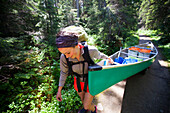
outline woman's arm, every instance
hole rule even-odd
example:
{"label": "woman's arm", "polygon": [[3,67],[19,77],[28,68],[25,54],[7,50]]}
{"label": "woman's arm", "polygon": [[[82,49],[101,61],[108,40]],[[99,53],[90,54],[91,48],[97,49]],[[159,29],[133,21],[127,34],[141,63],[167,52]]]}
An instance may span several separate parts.
{"label": "woman's arm", "polygon": [[66,79],[68,75],[68,68],[69,70],[66,59],[63,53],[60,58],[60,71],[61,69],[60,73],[59,86],[64,86]]}
{"label": "woman's arm", "polygon": [[59,84],[58,91],[56,97],[58,101],[62,101],[61,92],[62,89],[65,83],[66,79],[68,75],[68,67],[67,62],[64,55],[62,54],[60,58],[60,70],[61,68],[60,75]]}
{"label": "woman's arm", "polygon": [[57,95],[56,96],[57,100],[61,102],[62,101],[61,92],[61,91],[63,87],[61,86],[59,86],[58,89]]}
{"label": "woman's arm", "polygon": [[115,63],[114,62],[112,59],[103,53],[102,53],[99,51],[98,50],[96,47],[90,46],[89,51],[90,56],[91,58],[104,59],[108,59],[111,64]]}

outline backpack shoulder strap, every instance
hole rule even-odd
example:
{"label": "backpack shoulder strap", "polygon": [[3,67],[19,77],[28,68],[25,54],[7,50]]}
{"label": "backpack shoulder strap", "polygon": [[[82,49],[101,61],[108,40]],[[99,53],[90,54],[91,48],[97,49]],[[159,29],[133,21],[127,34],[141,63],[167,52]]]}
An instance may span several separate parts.
{"label": "backpack shoulder strap", "polygon": [[69,71],[68,69],[69,75],[72,75],[73,73],[71,66],[72,68],[72,62],[69,61],[68,58],[66,58],[65,54],[64,56],[67,62],[68,67]]}
{"label": "backpack shoulder strap", "polygon": [[89,54],[88,45],[84,45],[84,54],[82,55],[86,62],[87,61],[90,67],[90,65],[94,65],[95,64],[93,60],[91,58]]}
{"label": "backpack shoulder strap", "polygon": [[90,71],[95,71],[103,69],[102,68],[102,66],[100,66],[94,63],[94,62],[91,58],[89,54],[88,46],[86,44],[84,47],[84,52],[83,56],[86,61],[87,61],[89,66],[88,69]]}

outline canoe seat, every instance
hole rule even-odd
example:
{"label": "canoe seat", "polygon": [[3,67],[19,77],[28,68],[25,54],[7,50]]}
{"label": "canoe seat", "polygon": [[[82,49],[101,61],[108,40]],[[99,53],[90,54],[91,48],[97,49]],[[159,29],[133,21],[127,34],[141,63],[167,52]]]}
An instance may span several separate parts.
{"label": "canoe seat", "polygon": [[125,54],[129,56],[132,56],[140,58],[144,58],[148,59],[148,57],[139,56],[131,54],[124,52],[120,52],[123,54]]}

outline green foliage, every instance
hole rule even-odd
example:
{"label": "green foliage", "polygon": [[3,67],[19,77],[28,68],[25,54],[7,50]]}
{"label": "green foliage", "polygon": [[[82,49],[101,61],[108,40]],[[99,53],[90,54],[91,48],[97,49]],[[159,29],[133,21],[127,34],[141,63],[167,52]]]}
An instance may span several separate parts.
{"label": "green foliage", "polygon": [[37,28],[35,26],[36,24],[39,20],[38,16],[33,15],[31,11],[28,7],[26,2],[22,0],[13,1],[9,0],[2,0],[0,5],[1,7],[1,14],[3,14],[3,15],[0,19],[1,20],[0,22],[1,26],[0,31],[1,32],[0,36],[5,37],[13,36],[16,37],[21,35],[25,35],[28,31],[32,31],[35,30],[36,32]]}
{"label": "green foliage", "polygon": [[[61,102],[57,101],[56,97],[55,96],[51,96],[53,93],[54,92],[52,88],[51,90],[48,89],[53,87],[53,85],[49,86],[49,84],[47,83],[43,83],[39,85],[38,88],[33,90],[34,89],[30,88],[30,93],[25,94],[23,93],[18,94],[15,98],[18,101],[13,101],[9,106],[10,110],[7,110],[7,113],[14,112],[24,112],[37,113],[35,112],[48,113],[46,112],[50,113],[57,112],[62,113],[68,111],[75,111],[80,108],[81,103],[80,99],[77,94],[77,92],[72,88],[73,89],[63,90],[62,91],[63,96],[62,94],[63,101]],[[50,98],[50,102],[49,100]]]}
{"label": "green foliage", "polygon": [[[132,30],[136,30],[137,28],[137,14],[135,9],[133,8],[135,7],[134,5],[136,2],[133,4],[130,3],[132,2],[124,2],[123,0],[119,1],[105,3],[107,2],[104,0],[100,0],[102,1],[89,1],[85,2],[83,13],[80,20],[83,23],[81,24],[87,28],[87,30],[88,34],[92,34],[89,36],[93,37],[95,42],[89,44],[93,44],[97,46],[99,50],[107,54],[108,55],[110,55],[117,51],[122,46],[126,43],[125,40],[128,36],[130,36],[129,32]],[[127,4],[126,5],[126,6],[123,5]],[[90,41],[92,41],[91,38]],[[85,5],[88,4],[87,6]]]}
{"label": "green foliage", "polygon": [[144,30],[140,29],[136,32],[139,34],[145,35],[148,36],[155,36],[160,34],[162,33],[158,30],[146,30],[142,29]]}
{"label": "green foliage", "polygon": [[[170,61],[170,43],[169,43],[165,45],[159,45],[159,49],[160,47],[162,49],[162,53],[165,58],[164,60],[168,61],[169,63]],[[170,67],[169,65],[168,67]]]}
{"label": "green foliage", "polygon": [[142,1],[139,13],[139,17],[141,21],[141,23],[146,29],[150,29],[154,30],[157,29],[161,30],[161,33],[162,31],[164,35],[168,35],[169,37],[169,31],[170,27],[169,29],[170,24],[169,26],[170,19],[169,15],[170,11],[169,13],[169,8],[168,8],[170,3],[169,0],[145,0],[143,1]]}
{"label": "green foliage", "polygon": [[129,37],[127,37],[125,43],[126,41],[125,46],[125,48],[128,47],[136,45],[140,44],[139,43],[139,36],[137,35],[132,35]]}
{"label": "green foliage", "polygon": [[158,44],[158,41],[160,45],[165,45],[169,43],[170,43],[170,41],[168,35],[167,35],[162,32],[160,31],[162,30],[138,30],[138,32],[136,33],[148,36],[152,38],[156,41],[157,41]]}
{"label": "green foliage", "polygon": [[17,38],[13,37],[1,38],[0,36],[0,44],[1,42],[0,47],[0,65],[8,64],[13,63],[17,63],[23,60],[24,58],[25,48],[26,50],[28,49],[27,45],[30,41],[31,40],[31,36],[25,35],[19,37]]}
{"label": "green foliage", "polygon": [[[30,45],[21,45],[26,47],[23,48],[30,48],[30,50],[26,52],[25,53],[25,58],[23,58],[18,62],[19,70],[21,71],[13,73],[14,75],[6,81],[0,83],[0,91],[4,92],[4,93],[0,95],[1,105],[2,106],[0,110],[8,113],[15,112],[34,112],[32,113],[39,112],[57,112],[76,111],[81,105],[81,101],[73,87],[73,77],[69,76],[66,83],[64,88],[62,91],[63,96],[63,100],[62,102],[58,102],[55,97],[58,86],[59,77],[60,73],[59,59],[60,55],[58,51],[55,46],[50,45],[45,41],[43,42],[35,40],[34,37],[30,40]],[[1,74],[4,75],[3,71]],[[7,41],[10,42],[10,40]]]}
{"label": "green foliage", "polygon": [[118,51],[121,45],[122,45],[121,41],[119,41],[119,38],[121,38],[117,36],[115,37],[110,37],[114,39],[110,40],[102,40],[101,37],[97,38],[95,42],[97,44],[97,48],[100,49],[98,50],[108,55],[112,55],[114,52]]}

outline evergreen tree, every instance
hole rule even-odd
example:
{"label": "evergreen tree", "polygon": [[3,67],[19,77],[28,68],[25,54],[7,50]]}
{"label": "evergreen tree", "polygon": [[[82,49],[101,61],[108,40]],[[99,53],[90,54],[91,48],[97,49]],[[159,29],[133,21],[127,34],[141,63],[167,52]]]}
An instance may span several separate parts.
{"label": "evergreen tree", "polygon": [[29,30],[30,31],[36,30],[35,24],[36,26],[36,24],[39,20],[37,16],[38,15],[33,15],[32,12],[28,6],[29,5],[25,2],[27,1],[19,0],[15,1],[7,0],[2,0],[0,6],[1,10],[0,11],[1,16],[0,19],[0,26],[1,24],[0,31],[0,35],[1,37],[18,36],[25,34],[27,34]]}
{"label": "evergreen tree", "polygon": [[[121,45],[122,47],[122,42],[125,42],[126,37],[128,37],[130,33],[128,33],[132,30],[137,30],[137,12],[135,8],[136,2],[135,3],[131,1],[131,2],[124,0],[120,0],[118,1],[114,0],[110,1],[102,0],[95,1],[97,0],[93,0],[91,1],[86,1],[84,7],[83,14],[82,12],[81,20],[84,24],[84,26],[90,29],[90,34],[96,34],[100,36],[98,39],[97,44],[101,46],[102,45],[103,45],[102,48],[106,48],[102,51],[106,51],[104,52],[111,54],[117,50],[118,50]],[[114,48],[116,49],[109,48],[112,46],[116,47]]]}
{"label": "evergreen tree", "polygon": [[170,31],[170,26],[169,21],[170,23],[170,18],[169,16],[170,12],[169,8],[170,4],[169,0],[143,0],[140,8],[139,15],[139,19],[140,19],[143,26],[147,29],[160,29],[164,34],[168,36]]}

